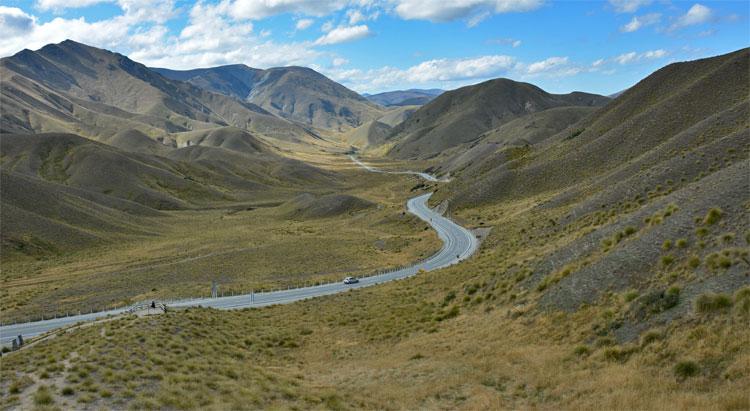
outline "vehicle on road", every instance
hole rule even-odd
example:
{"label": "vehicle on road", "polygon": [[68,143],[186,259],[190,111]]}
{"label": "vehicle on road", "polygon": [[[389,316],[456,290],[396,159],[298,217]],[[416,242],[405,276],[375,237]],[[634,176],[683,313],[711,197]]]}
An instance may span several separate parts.
{"label": "vehicle on road", "polygon": [[346,277],[343,282],[345,284],[354,284],[359,282],[359,280],[357,278],[353,277]]}

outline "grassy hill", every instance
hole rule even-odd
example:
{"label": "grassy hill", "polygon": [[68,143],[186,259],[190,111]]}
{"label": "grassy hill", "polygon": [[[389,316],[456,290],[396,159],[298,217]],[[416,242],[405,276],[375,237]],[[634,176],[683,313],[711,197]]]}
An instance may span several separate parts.
{"label": "grassy hill", "polygon": [[407,120],[396,126],[389,137],[395,144],[388,154],[395,158],[431,157],[455,146],[475,139],[481,134],[522,116],[561,106],[599,106],[604,104],[610,99],[602,96],[578,92],[565,95],[556,95],[550,94],[531,84],[517,82],[507,79],[496,79],[479,84],[443,93],[434,100],[417,111]]}
{"label": "grassy hill", "polygon": [[[377,174],[354,184],[345,197],[321,193],[296,198],[275,211],[286,212],[300,204],[316,211],[316,218],[287,230],[328,232],[330,224],[369,224],[361,227],[400,227],[402,235],[425,228],[412,220],[408,229],[396,224],[402,199],[422,189],[433,191],[432,204],[442,203],[451,217],[484,237],[478,254],[458,265],[376,287],[289,305],[231,312],[193,309],[144,318],[122,318],[60,333],[32,347],[3,357],[2,402],[6,407],[236,409],[253,408],[392,409],[750,409],[750,373],[750,155],[750,49],[724,55],[665,66],[602,107],[551,107],[478,128],[472,140],[451,145],[431,160],[436,173],[451,172],[451,183],[375,185]],[[340,206],[390,200],[386,209]],[[345,211],[317,218],[317,211],[331,208]],[[410,167],[414,163],[390,160],[389,167]],[[433,155],[433,145],[414,156]],[[433,124],[446,124],[435,111]],[[454,112],[448,106],[444,112],[453,120]],[[398,235],[388,238],[398,248]]]}
{"label": "grassy hill", "polygon": [[381,115],[382,108],[354,92],[311,69],[303,67],[283,67],[260,70],[241,65],[233,65],[210,68],[182,71],[157,68],[153,70],[169,78],[186,81],[199,87],[255,104],[280,117],[317,128],[341,131],[358,126]]}
{"label": "grassy hill", "polygon": [[174,134],[220,127],[232,126],[251,131],[263,137],[288,141],[304,141],[315,137],[301,127],[271,114],[257,105],[207,91],[185,82],[170,80],[122,55],[67,40],[58,44],[50,44],[37,51],[24,50],[10,57],[0,59],[0,73],[4,79],[0,96],[2,100],[2,132],[9,133],[69,132],[95,139],[108,139],[124,130],[136,130],[169,146],[173,144]]}

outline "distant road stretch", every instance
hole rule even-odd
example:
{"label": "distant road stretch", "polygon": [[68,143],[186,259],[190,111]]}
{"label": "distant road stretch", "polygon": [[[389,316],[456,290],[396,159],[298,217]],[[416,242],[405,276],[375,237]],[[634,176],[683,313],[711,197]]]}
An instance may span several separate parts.
{"label": "distant road stretch", "polygon": [[349,155],[350,159],[361,167],[366,169],[371,172],[378,173],[397,174],[401,174],[416,175],[428,181],[433,182],[447,182],[451,180],[447,179],[439,179],[427,173],[422,172],[410,171],[388,171],[375,168],[368,165],[362,162],[354,155]]}
{"label": "distant road stretch", "polygon": [[[348,285],[336,283],[285,290],[215,298],[203,298],[183,300],[169,304],[171,308],[200,306],[221,309],[239,309],[289,303],[316,297],[334,294],[405,278],[415,275],[421,270],[429,271],[445,267],[459,262],[469,257],[476,251],[478,244],[476,237],[468,230],[437,213],[428,207],[427,202],[432,193],[428,193],[408,200],[407,205],[408,211],[431,225],[443,242],[443,246],[440,251],[428,258],[409,267],[386,273],[360,279],[359,283]],[[10,325],[0,327],[0,344],[7,344],[16,336],[33,337],[60,328],[127,312],[127,308],[113,310],[40,321]],[[440,181],[427,173],[408,172],[422,177],[430,181]],[[352,160],[370,171],[382,172],[365,165],[352,156]],[[394,172],[398,174],[407,174],[407,172]]]}

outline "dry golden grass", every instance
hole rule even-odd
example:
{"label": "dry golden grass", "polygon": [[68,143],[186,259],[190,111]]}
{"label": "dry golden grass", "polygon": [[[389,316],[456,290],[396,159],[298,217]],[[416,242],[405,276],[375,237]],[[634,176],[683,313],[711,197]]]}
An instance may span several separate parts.
{"label": "dry golden grass", "polygon": [[[124,239],[120,242],[38,259],[17,256],[3,259],[2,317],[5,322],[39,316],[106,308],[147,299],[183,298],[208,295],[213,279],[220,283],[220,291],[228,293],[291,287],[323,281],[336,281],[349,274],[368,274],[376,270],[403,265],[430,255],[439,248],[439,241],[432,230],[425,230],[426,224],[404,212],[406,199],[413,194],[406,190],[417,180],[407,177],[396,177],[369,173],[351,168],[347,173],[351,186],[342,190],[375,202],[379,207],[330,218],[300,220],[290,219],[287,207],[251,204],[202,210],[168,212],[168,217],[152,218],[154,236]],[[320,158],[334,166],[343,157]]]}

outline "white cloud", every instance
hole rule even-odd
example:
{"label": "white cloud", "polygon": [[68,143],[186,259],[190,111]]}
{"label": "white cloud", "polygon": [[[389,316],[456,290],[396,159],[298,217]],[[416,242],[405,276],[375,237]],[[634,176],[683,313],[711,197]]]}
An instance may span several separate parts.
{"label": "white cloud", "polygon": [[309,43],[293,43],[279,44],[265,39],[262,32],[256,36],[253,31],[253,24],[247,20],[240,22],[232,20],[228,13],[228,4],[223,2],[215,4],[198,3],[191,9],[188,24],[176,37],[165,37],[153,47],[146,47],[133,51],[129,56],[150,66],[167,67],[177,69],[182,69],[241,63],[260,68],[288,65],[309,65],[322,54],[310,47]]}
{"label": "white cloud", "polygon": [[38,9],[46,11],[49,10],[54,10],[59,11],[68,8],[78,8],[87,7],[95,4],[113,1],[111,0],[37,0],[35,4]]}
{"label": "white cloud", "polygon": [[327,32],[331,31],[334,27],[334,22],[331,20],[329,20],[325,22],[324,23],[321,27],[321,31],[326,32]]}
{"label": "white cloud", "polygon": [[406,72],[407,79],[414,82],[419,83],[430,81],[446,81],[479,78],[498,74],[513,67],[516,60],[512,57],[504,55],[490,55],[476,58],[460,59],[436,59],[423,62],[418,65],[409,68]]}
{"label": "white cloud", "polygon": [[467,19],[470,24],[478,24],[481,20],[494,13],[524,12],[537,9],[543,4],[543,0],[455,0],[451,1],[437,0],[393,0],[396,4],[395,11],[400,17],[408,20],[412,19],[427,20],[434,22],[442,22]]}
{"label": "white cloud", "polygon": [[647,51],[640,53],[634,52],[630,52],[622,54],[614,58],[613,61],[623,65],[637,62],[645,59],[649,60],[661,58],[669,54],[667,51],[662,49],[653,50]]}
{"label": "white cloud", "polygon": [[662,49],[661,49],[649,51],[642,53],[642,58],[649,59],[654,59],[661,58],[667,55],[666,51]]}
{"label": "white cloud", "polygon": [[544,60],[532,63],[527,68],[526,72],[529,74],[536,74],[549,71],[560,67],[568,64],[568,57],[551,57]]}
{"label": "white cloud", "polygon": [[355,25],[358,23],[366,20],[366,16],[360,11],[358,10],[351,10],[347,11],[347,16],[349,20],[349,24],[351,25]]}
{"label": "white cloud", "polygon": [[638,54],[635,52],[628,52],[630,53],[625,53],[615,57],[615,61],[619,63],[620,64],[627,64],[636,61]]}
{"label": "white cloud", "polygon": [[335,67],[339,67],[349,63],[349,60],[339,57],[337,57],[332,60],[332,66]]}
{"label": "white cloud", "polygon": [[712,15],[712,10],[705,6],[695,3],[684,15],[680,16],[674,24],[669,29],[673,30],[689,26],[701,24],[709,21]]}
{"label": "white cloud", "polygon": [[356,25],[358,26],[340,27],[335,28],[319,38],[315,42],[316,45],[328,45],[335,44],[357,40],[372,35],[367,25]]}
{"label": "white cloud", "polygon": [[597,68],[601,66],[606,63],[605,59],[598,59],[591,64],[591,65],[593,68]]}
{"label": "white cloud", "polygon": [[434,59],[403,69],[387,66],[381,68],[368,70],[350,69],[334,69],[326,72],[330,77],[350,87],[363,92],[376,92],[395,87],[410,87],[422,84],[449,84],[453,87],[508,74],[515,70],[517,63],[513,57],[504,55],[487,55],[474,58],[456,59]]}
{"label": "white cloud", "polygon": [[660,13],[652,13],[641,16],[634,16],[630,22],[620,28],[620,31],[625,32],[634,32],[640,29],[640,28],[655,24],[659,22],[661,17]]}
{"label": "white cloud", "polygon": [[616,12],[621,13],[632,13],[636,12],[640,8],[650,4],[653,0],[609,0],[609,3],[614,7]]}
{"label": "white cloud", "polygon": [[297,21],[295,26],[296,30],[305,30],[311,26],[314,22],[314,20],[310,19],[301,19]]}
{"label": "white cloud", "polygon": [[320,17],[342,9],[349,3],[343,0],[236,0],[229,6],[230,13],[234,18],[241,19],[261,19],[278,14],[291,13]]}
{"label": "white cloud", "polygon": [[498,38],[496,39],[491,39],[486,42],[489,44],[495,44],[499,45],[510,46],[514,48],[521,46],[522,42],[523,41],[511,38]]}
{"label": "white cloud", "polygon": [[84,18],[72,19],[55,18],[51,21],[39,24],[36,18],[16,8],[0,6],[0,19],[3,23],[0,27],[0,34],[4,40],[0,44],[0,56],[10,55],[25,48],[37,49],[51,43],[56,43],[69,39],[101,47],[110,47],[120,44],[126,44],[131,30],[138,23],[132,16],[122,15],[109,19],[96,22],[88,22]]}
{"label": "white cloud", "polygon": [[18,8],[2,6],[0,6],[0,37],[7,39],[16,36],[23,35],[33,30],[35,23],[35,18]]}

